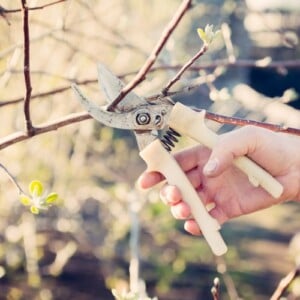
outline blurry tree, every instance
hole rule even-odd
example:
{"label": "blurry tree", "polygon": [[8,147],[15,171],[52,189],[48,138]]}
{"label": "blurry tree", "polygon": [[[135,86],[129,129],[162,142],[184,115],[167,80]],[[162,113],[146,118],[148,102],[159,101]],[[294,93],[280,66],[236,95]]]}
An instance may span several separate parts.
{"label": "blurry tree", "polygon": [[[173,220],[154,192],[143,194],[135,189],[135,180],[144,167],[138,156],[136,144],[129,133],[111,129],[92,121],[79,105],[70,89],[70,84],[76,82],[92,98],[100,104],[106,103],[97,86],[97,62],[103,63],[127,82],[132,80],[146,60],[162,34],[163,30],[182,1],[100,0],[2,0],[0,4],[0,166],[0,248],[0,299],[113,299],[111,288],[116,289],[115,296],[128,286],[128,276],[131,290],[145,290],[139,278],[146,279],[148,294],[164,299],[208,299],[214,276],[219,274],[222,286],[226,286],[228,292],[220,290],[224,299],[235,299],[238,295],[245,299],[264,299],[272,294],[280,278],[292,268],[294,263],[288,252],[289,240],[297,229],[299,208],[289,204],[232,222],[224,227],[224,235],[231,249],[223,261],[216,261],[204,242],[183,233],[181,224]],[[175,74],[203,45],[197,34],[197,28],[212,24],[221,30],[221,37],[215,40],[206,53],[190,67],[169,92],[177,100],[206,109],[215,114],[238,117],[293,127],[300,128],[299,97],[299,79],[300,66],[298,41],[300,5],[298,1],[252,0],[243,1],[221,0],[198,0],[193,2],[165,44],[147,78],[134,89],[139,94],[149,97],[160,93]],[[18,191],[5,170],[10,173],[22,189],[26,190],[30,180],[37,178],[48,185],[48,191],[56,191],[62,199],[58,206],[36,216],[31,215],[20,203]],[[224,131],[232,128],[215,122],[209,124],[216,130]]]}

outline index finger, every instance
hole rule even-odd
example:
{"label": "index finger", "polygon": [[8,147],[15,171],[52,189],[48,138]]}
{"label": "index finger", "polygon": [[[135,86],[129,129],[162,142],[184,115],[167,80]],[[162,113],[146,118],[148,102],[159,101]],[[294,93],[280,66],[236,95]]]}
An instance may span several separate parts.
{"label": "index finger", "polygon": [[144,172],[139,178],[137,182],[138,186],[144,189],[150,188],[151,187],[159,183],[165,179],[165,178],[161,173],[157,172]]}

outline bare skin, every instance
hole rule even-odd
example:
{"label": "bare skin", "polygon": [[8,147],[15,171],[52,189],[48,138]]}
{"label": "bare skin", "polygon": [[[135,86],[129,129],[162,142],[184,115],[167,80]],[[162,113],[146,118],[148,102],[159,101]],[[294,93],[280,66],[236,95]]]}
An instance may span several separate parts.
{"label": "bare skin", "polygon": [[[209,212],[221,224],[235,217],[251,213],[288,200],[300,201],[300,137],[271,131],[253,126],[247,126],[240,129],[222,135],[212,151],[202,146],[197,146],[175,154],[176,159],[197,191],[205,205],[212,203],[216,206]],[[284,191],[280,199],[275,199],[262,189],[252,186],[245,175],[232,164],[233,158],[246,155],[273,175],[284,186]],[[185,220],[185,230],[194,235],[201,234],[198,226],[192,218],[189,206],[182,200],[180,192],[176,187],[166,184],[161,190],[160,194],[163,201],[170,206],[174,218]],[[140,177],[138,183],[141,188],[149,188],[164,180],[162,174],[155,172],[145,172]]]}

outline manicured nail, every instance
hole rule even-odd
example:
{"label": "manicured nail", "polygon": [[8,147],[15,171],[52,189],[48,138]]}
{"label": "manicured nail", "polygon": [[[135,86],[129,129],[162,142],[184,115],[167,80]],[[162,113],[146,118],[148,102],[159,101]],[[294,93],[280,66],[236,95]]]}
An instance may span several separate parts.
{"label": "manicured nail", "polygon": [[160,198],[164,204],[167,204],[168,203],[167,198],[167,196],[166,187],[163,187],[160,192]]}
{"label": "manicured nail", "polygon": [[216,171],[219,164],[219,162],[217,158],[215,158],[213,159],[208,161],[204,167],[203,169],[203,173],[206,175],[213,175],[215,171]]}

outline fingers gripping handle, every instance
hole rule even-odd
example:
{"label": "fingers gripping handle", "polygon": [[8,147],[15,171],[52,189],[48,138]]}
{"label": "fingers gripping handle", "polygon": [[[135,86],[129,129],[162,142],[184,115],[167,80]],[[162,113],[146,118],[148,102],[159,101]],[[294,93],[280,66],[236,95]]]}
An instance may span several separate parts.
{"label": "fingers gripping handle", "polygon": [[216,220],[210,216],[201,200],[190,182],[173,157],[162,145],[159,140],[155,140],[140,152],[140,155],[147,164],[149,171],[156,171],[162,173],[170,184],[177,186],[180,190],[184,201],[190,206],[192,214],[202,232],[205,239],[206,239],[214,254],[219,256],[224,254],[228,250],[219,232],[220,226]]}
{"label": "fingers gripping handle", "polygon": [[[185,106],[180,103],[176,103],[171,113],[168,124],[175,130],[190,137],[211,149],[217,143],[218,135],[207,127],[204,121],[205,111],[197,112]],[[233,160],[235,165],[248,176],[250,182],[255,186],[259,185],[275,198],[279,198],[283,191],[283,186],[278,181],[262,168],[245,156]]]}

